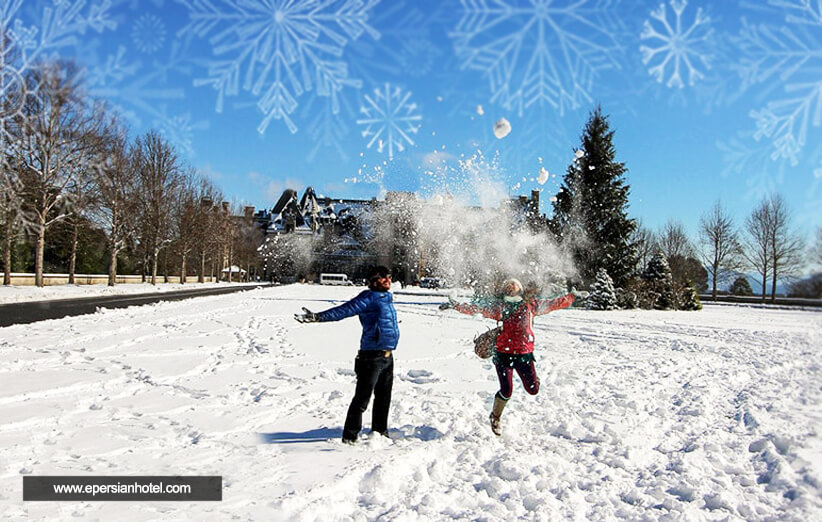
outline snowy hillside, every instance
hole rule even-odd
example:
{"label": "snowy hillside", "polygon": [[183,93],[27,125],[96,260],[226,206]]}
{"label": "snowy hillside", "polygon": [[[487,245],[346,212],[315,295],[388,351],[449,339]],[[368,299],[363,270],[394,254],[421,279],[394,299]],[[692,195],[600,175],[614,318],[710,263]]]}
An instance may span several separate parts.
{"label": "snowy hillside", "polygon": [[[491,365],[474,357],[469,339],[492,324],[488,320],[437,310],[444,297],[398,292],[395,296],[402,335],[396,357],[391,439],[368,436],[356,447],[339,442],[344,414],[354,390],[353,360],[361,331],[357,319],[327,324],[298,324],[292,317],[303,305],[317,312],[353,295],[361,289],[295,285],[155,305],[0,329],[0,519],[238,520],[660,520],[821,520],[822,512],[822,313],[709,305],[701,312],[602,311],[564,310],[536,319],[537,365],[542,382],[541,394],[531,398],[518,387],[503,417],[503,437],[494,437],[486,423],[497,381]],[[21,502],[23,475],[173,475],[223,475],[223,502]]]}

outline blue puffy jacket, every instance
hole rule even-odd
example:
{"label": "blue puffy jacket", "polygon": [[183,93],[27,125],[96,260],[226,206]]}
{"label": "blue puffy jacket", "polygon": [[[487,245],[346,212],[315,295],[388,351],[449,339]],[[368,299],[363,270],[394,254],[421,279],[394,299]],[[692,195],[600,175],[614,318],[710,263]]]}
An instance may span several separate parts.
{"label": "blue puffy jacket", "polygon": [[399,332],[392,294],[388,292],[365,290],[353,299],[341,305],[319,313],[319,322],[338,321],[358,314],[363,329],[360,345],[360,350],[395,350],[399,339]]}

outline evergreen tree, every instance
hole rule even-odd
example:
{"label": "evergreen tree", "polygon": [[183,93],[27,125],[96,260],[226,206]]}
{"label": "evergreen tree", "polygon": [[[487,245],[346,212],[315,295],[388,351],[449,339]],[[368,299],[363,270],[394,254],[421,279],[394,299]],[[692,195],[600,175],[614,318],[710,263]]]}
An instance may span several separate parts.
{"label": "evergreen tree", "polygon": [[637,255],[636,246],[630,239],[637,226],[636,221],[627,217],[629,187],[623,177],[627,169],[624,164],[615,161],[616,152],[613,143],[614,132],[610,130],[607,118],[599,106],[591,114],[581,137],[581,145],[572,164],[567,169],[562,186],[553,205],[554,214],[549,222],[549,226],[562,245],[571,250],[576,262],[584,285],[592,284],[599,269],[605,269],[618,287],[623,287],[635,268]]}
{"label": "evergreen tree", "polygon": [[658,250],[652,257],[642,275],[643,283],[642,296],[641,300],[645,307],[663,310],[674,308],[675,304],[675,298],[671,271],[664,253]]}
{"label": "evergreen tree", "polygon": [[591,291],[587,300],[587,305],[589,309],[596,310],[612,310],[617,308],[617,299],[612,280],[605,269],[600,269],[597,273],[596,281],[591,286]]}
{"label": "evergreen tree", "polygon": [[733,282],[730,288],[731,295],[742,296],[753,296],[754,294],[749,282],[746,277],[742,276],[738,276]]}
{"label": "evergreen tree", "polygon": [[701,310],[702,306],[696,289],[694,285],[691,281],[687,281],[687,282],[682,289],[679,298],[679,310],[694,311]]}

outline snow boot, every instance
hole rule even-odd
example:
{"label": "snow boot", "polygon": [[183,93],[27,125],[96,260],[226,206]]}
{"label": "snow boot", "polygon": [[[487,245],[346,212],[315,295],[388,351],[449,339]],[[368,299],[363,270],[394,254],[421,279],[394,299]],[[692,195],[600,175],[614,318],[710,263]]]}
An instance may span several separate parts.
{"label": "snow boot", "polygon": [[506,405],[508,400],[501,397],[499,393],[497,393],[494,398],[494,403],[489,418],[492,430],[495,435],[500,436],[501,434],[501,415]]}

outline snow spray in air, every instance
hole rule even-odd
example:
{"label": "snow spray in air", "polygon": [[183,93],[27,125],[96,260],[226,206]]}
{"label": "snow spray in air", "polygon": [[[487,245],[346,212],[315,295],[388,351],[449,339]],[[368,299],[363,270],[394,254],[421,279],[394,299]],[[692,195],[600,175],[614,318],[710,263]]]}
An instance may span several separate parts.
{"label": "snow spray in air", "polygon": [[493,291],[496,284],[508,277],[517,277],[524,283],[533,282],[540,286],[544,293],[553,293],[576,273],[571,257],[562,251],[545,228],[544,220],[532,201],[521,202],[511,197],[505,187],[496,159],[488,160],[479,152],[470,158],[461,160],[456,165],[438,164],[427,172],[429,179],[424,191],[426,199],[423,211],[416,213],[416,242],[420,263],[419,270],[422,274],[444,277],[452,286],[471,287],[480,292]]}

